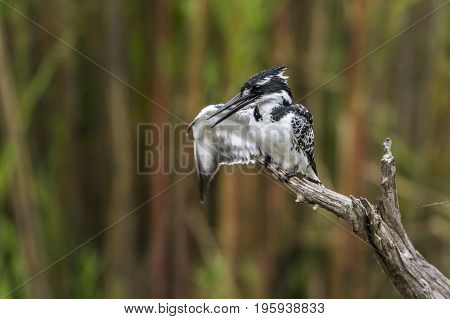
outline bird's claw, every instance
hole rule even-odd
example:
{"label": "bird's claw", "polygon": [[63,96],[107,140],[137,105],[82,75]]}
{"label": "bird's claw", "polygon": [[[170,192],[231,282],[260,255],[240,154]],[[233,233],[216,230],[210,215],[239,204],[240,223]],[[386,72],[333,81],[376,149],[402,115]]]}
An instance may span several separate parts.
{"label": "bird's claw", "polygon": [[266,156],[264,157],[264,161],[263,163],[265,168],[267,168],[267,167],[272,161],[272,160],[270,156]]}
{"label": "bird's claw", "polygon": [[297,170],[296,170],[291,173],[286,173],[285,177],[285,181],[287,182],[292,178],[297,176]]}
{"label": "bird's claw", "polygon": [[286,175],[286,179],[289,179],[297,176],[297,173],[291,173]]}

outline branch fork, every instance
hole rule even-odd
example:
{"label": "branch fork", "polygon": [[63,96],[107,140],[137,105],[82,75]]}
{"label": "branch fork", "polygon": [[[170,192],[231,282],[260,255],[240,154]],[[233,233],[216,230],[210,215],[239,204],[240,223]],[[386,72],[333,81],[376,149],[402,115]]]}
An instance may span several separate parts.
{"label": "branch fork", "polygon": [[388,137],[384,142],[384,154],[381,160],[381,192],[377,205],[373,205],[364,197],[357,198],[340,194],[325,187],[297,177],[287,178],[288,174],[272,163],[265,163],[264,157],[255,157],[256,161],[265,166],[268,174],[276,179],[297,196],[297,200],[314,205],[317,205],[343,219],[351,225],[353,232],[369,244],[384,272],[403,296],[409,298],[450,298],[450,280],[424,258],[414,247],[405,231],[401,220],[395,176],[396,171],[395,160],[391,151],[392,142]]}

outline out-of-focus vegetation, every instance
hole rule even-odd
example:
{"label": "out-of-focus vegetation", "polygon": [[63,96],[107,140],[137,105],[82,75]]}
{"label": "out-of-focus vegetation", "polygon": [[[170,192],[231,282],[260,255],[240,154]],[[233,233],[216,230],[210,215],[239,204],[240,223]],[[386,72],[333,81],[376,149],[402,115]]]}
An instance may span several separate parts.
{"label": "out-of-focus vegetation", "polygon": [[[137,163],[144,156],[136,150],[145,142],[137,123],[188,123],[203,105],[228,100],[244,80],[265,67],[287,64],[294,98],[309,107],[315,118],[316,152],[319,174],[328,187],[347,194],[364,195],[375,203],[379,185],[379,161],[384,137],[391,137],[397,162],[398,184],[403,221],[410,236],[421,253],[445,274],[450,275],[450,204],[424,205],[450,200],[450,8],[449,4],[327,83],[329,79],[446,1],[441,0],[353,1],[173,0],[84,0],[4,0],[0,5],[0,295],[12,297],[320,297],[399,297],[366,246],[350,234],[348,227],[327,212],[296,205],[293,196],[262,175],[245,175],[236,170],[232,175],[218,174],[208,205],[200,206],[193,174],[167,189],[185,174],[137,174]],[[159,134],[164,141],[164,163],[169,166],[181,159],[181,141]],[[56,261],[53,266],[9,295],[10,292]],[[71,251],[107,227],[106,231],[75,251]],[[107,228],[131,212],[129,217]]]}

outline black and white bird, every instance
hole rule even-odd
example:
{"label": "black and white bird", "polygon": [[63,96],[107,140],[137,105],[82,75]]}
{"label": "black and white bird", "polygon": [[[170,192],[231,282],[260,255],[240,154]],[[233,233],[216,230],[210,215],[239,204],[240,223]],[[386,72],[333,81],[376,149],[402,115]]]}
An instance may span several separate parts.
{"label": "black and white bird", "polygon": [[237,95],[224,104],[209,105],[202,110],[188,127],[188,131],[193,130],[196,167],[202,203],[205,199],[209,185],[220,165],[247,164],[252,163],[254,156],[263,155],[267,162],[272,161],[292,176],[300,172],[309,180],[320,183],[314,158],[314,144],[313,121],[311,113],[301,104],[294,104],[291,91],[287,82],[288,77],[284,73],[287,68],[282,66],[265,70],[257,74],[244,83]]}

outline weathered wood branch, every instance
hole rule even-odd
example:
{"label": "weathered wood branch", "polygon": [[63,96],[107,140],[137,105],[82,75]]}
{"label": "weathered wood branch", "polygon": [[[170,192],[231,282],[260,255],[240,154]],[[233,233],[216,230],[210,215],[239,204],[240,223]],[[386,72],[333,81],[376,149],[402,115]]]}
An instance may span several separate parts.
{"label": "weathered wood branch", "polygon": [[[391,152],[391,142],[389,138],[384,143],[384,154],[381,160],[381,192],[379,202],[375,206],[366,199],[342,195],[317,184],[296,177],[287,179],[286,173],[275,165],[270,163],[266,166],[267,173],[279,181],[296,195],[304,198],[307,203],[316,204],[348,222],[352,226],[353,232],[368,243],[385,273],[404,297],[413,298],[450,298],[450,280],[424,258],[414,247],[407,235],[401,221],[395,178],[396,169],[394,157]],[[264,166],[264,159],[258,156],[257,161]]]}

